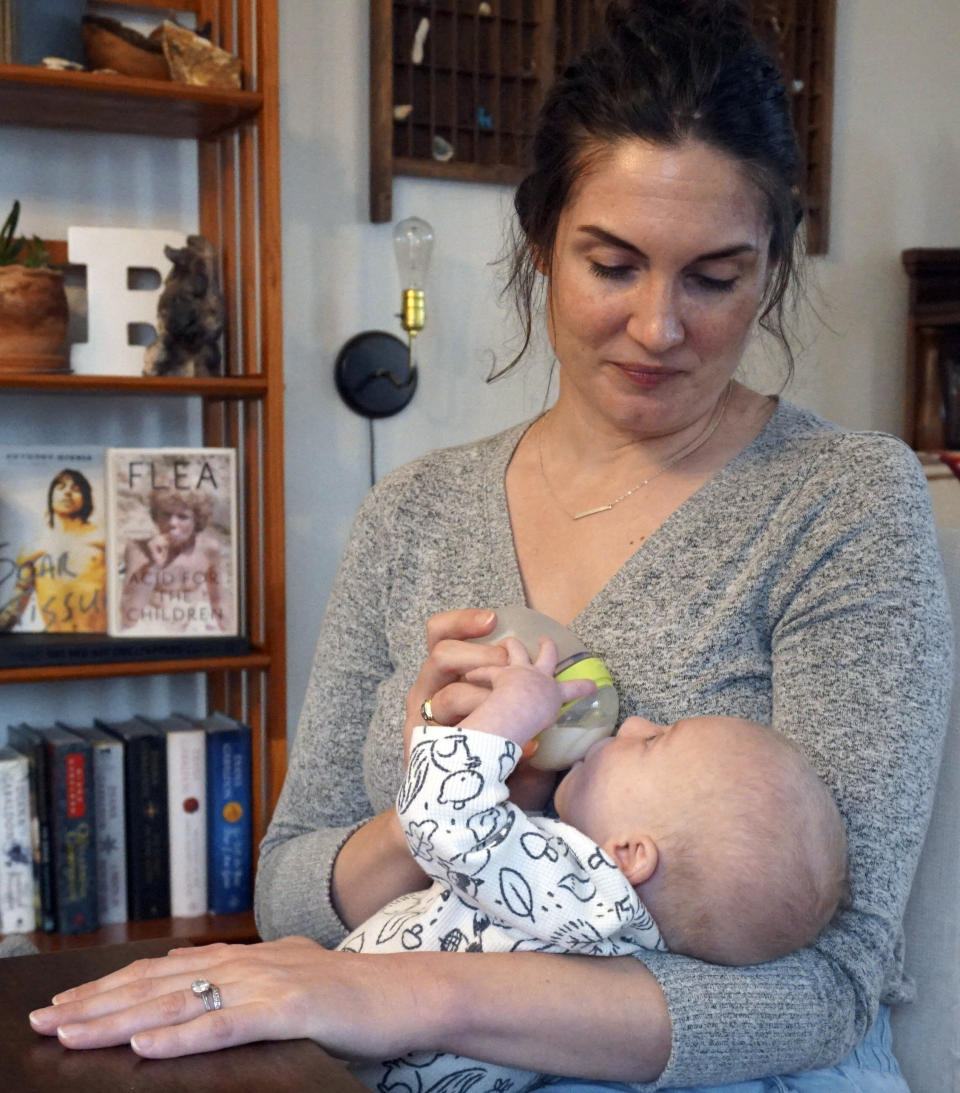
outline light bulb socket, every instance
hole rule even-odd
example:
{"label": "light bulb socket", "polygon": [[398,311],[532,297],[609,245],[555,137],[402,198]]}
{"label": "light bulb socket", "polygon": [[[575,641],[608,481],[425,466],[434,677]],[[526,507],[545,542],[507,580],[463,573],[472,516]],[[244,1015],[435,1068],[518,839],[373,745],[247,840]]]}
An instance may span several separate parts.
{"label": "light bulb socket", "polygon": [[404,330],[413,337],[423,329],[426,317],[425,302],[425,294],[423,290],[407,288],[403,292],[400,316],[401,324]]}

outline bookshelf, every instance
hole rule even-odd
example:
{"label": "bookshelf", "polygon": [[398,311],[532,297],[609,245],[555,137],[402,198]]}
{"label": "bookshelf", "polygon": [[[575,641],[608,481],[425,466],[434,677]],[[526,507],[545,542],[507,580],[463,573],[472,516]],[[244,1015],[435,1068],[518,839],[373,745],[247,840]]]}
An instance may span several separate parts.
{"label": "bookshelf", "polygon": [[[83,648],[49,661],[41,654],[35,664],[0,667],[0,684],[90,679],[197,672],[206,678],[207,705],[248,723],[253,731],[254,845],[259,841],[280,791],[286,764],[284,511],[283,506],[283,386],[281,290],[277,0],[124,0],[122,7],[161,17],[168,11],[192,12],[198,24],[212,23],[211,40],[243,60],[243,90],[221,90],[119,76],[0,64],[0,125],[196,140],[198,146],[198,231],[211,240],[220,255],[222,285],[228,316],[224,339],[225,375],[207,379],[3,373],[0,377],[0,393],[16,390],[37,394],[36,403],[80,393],[114,399],[147,395],[200,400],[204,445],[234,447],[238,452],[240,499],[241,616],[245,647],[200,655],[160,650],[155,657],[125,657],[121,638],[108,649]],[[198,942],[255,938],[252,914],[133,922],[71,937],[39,933],[33,939],[42,950],[159,937],[188,937]],[[122,20],[121,0],[98,0],[98,5],[116,4]]]}

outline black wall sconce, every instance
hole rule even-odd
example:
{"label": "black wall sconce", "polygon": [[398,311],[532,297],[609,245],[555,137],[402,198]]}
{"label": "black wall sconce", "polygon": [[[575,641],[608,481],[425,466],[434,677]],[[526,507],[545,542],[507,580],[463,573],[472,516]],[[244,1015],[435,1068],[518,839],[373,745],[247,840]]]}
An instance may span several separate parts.
{"label": "black wall sconce", "polygon": [[335,381],[339,394],[352,410],[371,419],[390,416],[402,410],[412,398],[417,386],[418,374],[413,352],[414,340],[425,324],[426,317],[424,285],[433,246],[433,228],[419,217],[410,217],[398,223],[392,235],[402,290],[400,321],[409,338],[406,344],[395,335],[382,331],[366,331],[352,337],[341,348],[335,361]]}

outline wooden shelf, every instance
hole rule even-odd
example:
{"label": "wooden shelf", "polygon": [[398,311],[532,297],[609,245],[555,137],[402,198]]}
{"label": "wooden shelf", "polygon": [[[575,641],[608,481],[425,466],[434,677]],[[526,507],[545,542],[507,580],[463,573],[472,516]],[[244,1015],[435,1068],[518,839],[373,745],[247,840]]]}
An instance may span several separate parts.
{"label": "wooden shelf", "polygon": [[229,915],[207,915],[192,917],[177,917],[136,921],[103,926],[97,930],[89,933],[69,935],[36,931],[26,936],[42,952],[115,944],[160,938],[183,939],[199,945],[221,942],[245,943],[259,940],[252,911]]}
{"label": "wooden shelf", "polygon": [[120,677],[258,670],[267,670],[271,664],[271,657],[265,652],[255,651],[250,653],[223,657],[182,657],[159,660],[114,661],[99,663],[54,664],[0,669],[0,684],[56,682],[65,680],[102,679]]}
{"label": "wooden shelf", "polygon": [[267,394],[268,382],[265,376],[228,376],[204,378],[88,375],[69,373],[0,373],[0,389],[12,388],[45,392],[87,392],[104,394],[135,395],[198,396],[226,399],[261,399]]}
{"label": "wooden shelf", "polygon": [[0,65],[0,124],[190,139],[212,139],[258,116],[264,104],[260,93],[195,87],[175,82],[137,79],[120,75],[50,70],[34,66]]}

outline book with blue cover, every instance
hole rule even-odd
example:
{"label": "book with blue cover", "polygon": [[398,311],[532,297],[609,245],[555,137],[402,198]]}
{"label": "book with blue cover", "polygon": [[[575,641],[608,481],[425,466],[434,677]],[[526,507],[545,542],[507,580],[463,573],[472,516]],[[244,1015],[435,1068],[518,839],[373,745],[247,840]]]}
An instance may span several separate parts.
{"label": "book with blue cover", "polygon": [[209,910],[214,913],[233,913],[249,910],[252,906],[253,875],[252,792],[252,734],[249,726],[222,713],[216,712],[197,722],[206,730],[207,760],[208,831],[208,888]]}
{"label": "book with blue cover", "polygon": [[42,740],[46,758],[47,791],[50,820],[56,931],[62,934],[89,933],[99,927],[96,860],[96,831],[93,783],[92,749],[89,743],[67,729],[55,725],[35,728]]}

